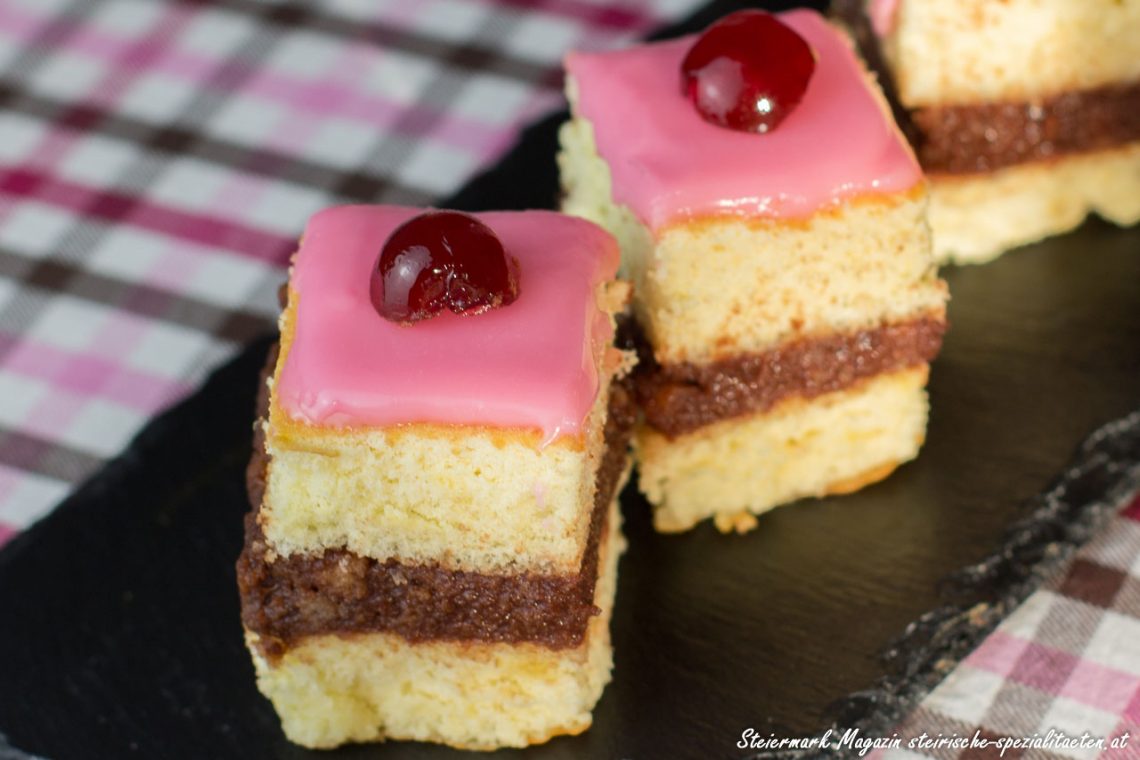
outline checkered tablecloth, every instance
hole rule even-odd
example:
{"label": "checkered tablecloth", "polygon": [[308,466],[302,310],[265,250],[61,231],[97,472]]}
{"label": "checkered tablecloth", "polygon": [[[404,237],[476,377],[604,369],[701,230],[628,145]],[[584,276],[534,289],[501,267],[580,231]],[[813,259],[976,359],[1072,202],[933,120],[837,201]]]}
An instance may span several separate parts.
{"label": "checkered tablecloth", "polygon": [[[191,391],[211,369],[273,323],[284,265],[308,216],[322,206],[344,202],[430,203],[451,193],[510,146],[521,126],[561,102],[559,62],[566,49],[612,46],[689,12],[701,0],[324,0],[0,0],[0,544],[41,516],[124,445],[153,413]],[[899,731],[1029,734],[1049,726],[1113,735],[1140,728],[1140,509],[1134,506],[1080,556],[1067,577],[1036,594],[937,689]]]}
{"label": "checkered tablecloth", "polygon": [[124,445],[154,412],[189,392],[215,365],[272,324],[282,269],[309,214],[325,205],[353,201],[427,204],[450,193],[509,147],[523,124],[560,103],[560,58],[568,48],[616,45],[688,12],[698,0],[383,0],[276,1],[272,0],[0,0],[0,544],[41,516]]}
{"label": "checkered tablecloth", "polygon": [[[1059,574],[1030,596],[951,673],[894,732],[902,739],[902,748],[873,754],[876,760],[997,758],[1035,760],[1087,759],[1132,760],[1140,757],[1140,499],[1139,495],[1087,544]],[[931,739],[965,737],[975,746],[960,748],[906,749],[908,742],[925,734]]]}

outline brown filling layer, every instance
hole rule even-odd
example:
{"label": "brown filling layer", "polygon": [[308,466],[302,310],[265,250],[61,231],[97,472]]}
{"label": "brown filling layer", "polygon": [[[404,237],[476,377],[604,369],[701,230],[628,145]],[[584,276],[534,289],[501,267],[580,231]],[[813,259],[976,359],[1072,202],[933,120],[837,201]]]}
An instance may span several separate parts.
{"label": "brown filling layer", "polygon": [[872,29],[862,0],[838,0],[833,4],[836,14],[852,29],[861,54],[879,77],[896,118],[910,140],[925,171],[936,174],[963,174],[987,172],[1021,163],[1110,148],[1140,140],[1140,82],[1063,93],[1031,102],[1012,102],[930,107],[908,111],[900,105],[890,72],[881,53],[879,40]]}
{"label": "brown filling layer", "polygon": [[[598,570],[600,541],[606,529],[609,506],[625,466],[628,442],[634,421],[633,398],[624,381],[612,383],[605,437],[605,451],[597,473],[597,484],[587,544],[579,573],[571,575],[497,575],[446,569],[435,564],[405,565],[393,559],[379,561],[339,549],[312,556],[267,557],[268,548],[256,517],[263,499],[268,458],[259,432],[246,480],[253,509],[247,517],[245,545],[237,565],[243,624],[260,636],[265,655],[276,658],[301,637],[319,634],[359,632],[389,632],[413,642],[436,640],[537,643],[553,649],[575,647],[582,643],[590,618],[600,612],[593,602]],[[268,401],[264,394],[259,402],[264,416]]]}
{"label": "brown filling layer", "polygon": [[911,113],[921,137],[916,149],[919,159],[926,172],[959,174],[991,171],[1016,164],[1090,151],[1113,148],[1140,139],[1140,82],[1065,93],[1033,103],[999,103],[917,109]]}
{"label": "brown filling layer", "polygon": [[634,393],[647,423],[670,438],[687,433],[714,422],[764,410],[789,397],[809,398],[844,389],[872,376],[929,362],[939,352],[946,327],[945,320],[928,317],[851,333],[810,337],[788,342],[771,351],[729,358],[705,364],[682,363],[661,365],[655,361],[651,349],[631,321],[623,325],[626,342],[638,352],[639,361],[634,373]]}

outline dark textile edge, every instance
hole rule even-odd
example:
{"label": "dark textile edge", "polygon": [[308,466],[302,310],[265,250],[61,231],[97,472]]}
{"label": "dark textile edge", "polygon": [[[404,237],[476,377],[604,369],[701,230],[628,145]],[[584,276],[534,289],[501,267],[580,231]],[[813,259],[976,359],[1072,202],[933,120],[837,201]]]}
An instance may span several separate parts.
{"label": "dark textile edge", "polygon": [[[871,686],[840,699],[829,710],[831,723],[823,729],[837,730],[839,736],[849,729],[858,729],[862,738],[884,737],[1024,600],[1063,568],[1076,551],[1111,520],[1126,500],[1140,488],[1140,408],[1101,427],[1084,440],[1060,476],[1043,492],[1025,502],[1027,517],[1011,525],[994,553],[944,579],[942,591],[948,597],[968,595],[977,602],[950,602],[915,619],[882,655],[888,671]],[[859,750],[847,746],[841,750],[775,750],[758,752],[747,757],[768,760],[856,757]]]}

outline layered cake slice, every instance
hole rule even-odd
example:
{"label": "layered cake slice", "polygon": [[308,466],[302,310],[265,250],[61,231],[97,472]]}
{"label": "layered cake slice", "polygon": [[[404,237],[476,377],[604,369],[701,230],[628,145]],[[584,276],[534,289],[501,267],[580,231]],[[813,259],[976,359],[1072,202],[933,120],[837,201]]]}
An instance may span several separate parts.
{"label": "layered cake slice", "polygon": [[613,281],[619,254],[611,236],[586,221],[547,212],[464,214],[379,206],[350,206],[325,210],[310,220],[291,271],[278,355],[271,363],[249,480],[252,507],[238,569],[243,622],[260,689],[273,702],[288,738],[309,748],[392,738],[440,742],[463,748],[521,746],[584,730],[611,671],[609,621],[622,545],[615,499],[626,476],[633,401],[618,376],[628,362],[612,346],[614,313],[628,297],[628,286]]}
{"label": "layered cake slice", "polygon": [[990,260],[1009,248],[1072,229],[1091,212],[1122,226],[1140,222],[1140,3],[1135,0],[1003,0],[835,0],[835,10],[856,33],[862,53],[880,75],[931,183],[931,220],[937,257],[966,264]]}
{"label": "layered cake slice", "polygon": [[641,488],[655,508],[657,529],[677,532],[711,516],[722,530],[750,528],[757,513],[801,497],[848,492],[884,477],[917,453],[925,435],[927,369],[944,332],[945,285],[937,278],[925,219],[926,189],[918,165],[846,37],[813,11],[796,11],[774,16],[756,10],[727,17],[699,36],[600,54],[571,54],[565,62],[573,119],[562,128],[560,161],[565,211],[599,222],[620,239],[624,270],[634,285],[634,310],[644,352],[634,383],[645,421],[634,435]]}

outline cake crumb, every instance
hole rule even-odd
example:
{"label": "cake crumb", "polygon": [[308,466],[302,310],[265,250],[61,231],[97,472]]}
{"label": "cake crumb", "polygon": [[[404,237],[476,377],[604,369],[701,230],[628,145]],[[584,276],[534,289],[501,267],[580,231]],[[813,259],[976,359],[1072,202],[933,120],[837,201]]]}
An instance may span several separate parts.
{"label": "cake crumb", "polygon": [[758,524],[756,516],[746,511],[743,511],[731,514],[727,513],[722,513],[715,515],[714,520],[715,525],[718,530],[723,533],[729,533],[734,532],[738,534],[744,534],[756,528]]}

